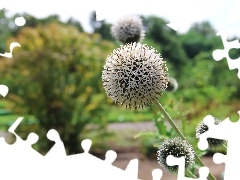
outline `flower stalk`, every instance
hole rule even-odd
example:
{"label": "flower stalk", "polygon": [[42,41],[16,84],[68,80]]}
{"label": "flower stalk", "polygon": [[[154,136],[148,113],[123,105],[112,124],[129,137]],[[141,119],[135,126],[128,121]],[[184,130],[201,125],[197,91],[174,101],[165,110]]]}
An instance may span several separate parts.
{"label": "flower stalk", "polygon": [[[153,100],[153,104],[158,107],[158,108],[162,113],[169,123],[179,136],[185,140],[190,144],[185,137],[181,132],[174,122],[170,116],[163,107],[156,99],[154,102]],[[205,166],[203,162],[201,160],[195,152],[195,158],[198,163],[202,166]],[[211,180],[216,180],[216,178],[210,173],[209,172],[208,178]]]}
{"label": "flower stalk", "polygon": [[[143,109],[144,106],[148,106],[152,103],[156,105],[172,127],[181,138],[186,141],[187,145],[191,146],[190,144],[169,115],[158,101],[158,96],[162,96],[163,92],[166,90],[169,80],[168,69],[165,62],[162,57],[153,47],[149,47],[145,44],[141,44],[139,39],[133,41],[129,35],[130,43],[126,42],[126,38],[121,40],[128,44],[122,45],[113,51],[111,55],[108,56],[102,72],[102,76],[103,86],[106,92],[107,96],[114,100],[116,104],[123,105],[128,109]],[[200,166],[205,166],[201,160],[198,156],[193,149],[193,153],[191,157],[193,157],[192,162],[196,160]],[[194,178],[196,177],[186,168],[186,174]],[[211,180],[217,180],[210,172],[208,178]],[[116,29],[114,30],[117,26],[113,27],[113,31],[120,32]],[[127,37],[127,34],[121,34],[124,32],[119,33],[124,36],[122,37]],[[156,120],[156,125],[159,129],[158,123]],[[127,33],[131,30],[125,29]],[[119,37],[115,39],[119,39],[117,40],[120,41]],[[125,24],[128,21],[124,21]],[[123,26],[126,28],[126,24]]]}

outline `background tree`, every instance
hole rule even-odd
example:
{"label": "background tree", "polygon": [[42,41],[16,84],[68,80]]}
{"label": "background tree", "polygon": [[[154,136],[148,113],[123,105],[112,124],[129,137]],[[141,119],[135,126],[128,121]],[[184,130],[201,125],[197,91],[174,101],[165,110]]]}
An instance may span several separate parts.
{"label": "background tree", "polygon": [[[75,27],[81,32],[83,32],[83,28],[80,22],[72,18],[70,18],[66,21],[68,22],[62,22],[60,19],[59,15],[50,15],[44,18],[37,18],[27,13],[23,13],[23,14],[18,13],[14,15],[9,19],[12,19],[12,22],[14,22],[14,19],[20,16],[24,17],[26,21],[26,25],[25,23],[24,27],[37,27],[39,25],[44,25],[49,24],[55,22],[64,25],[71,25]],[[11,29],[13,35],[16,35],[22,27],[19,27],[14,24],[13,25]]]}
{"label": "background tree", "polygon": [[165,59],[169,65],[173,67],[173,73],[172,75],[178,76],[181,72],[181,68],[189,61],[187,56],[186,55],[181,43],[179,39],[179,35],[173,30],[167,26],[166,27],[167,22],[163,19],[155,16],[142,16],[143,22],[143,23],[146,27],[146,39],[148,39],[154,42],[160,46],[161,50],[161,52],[160,52]]}
{"label": "background tree", "polygon": [[[52,23],[47,25],[39,25],[35,28],[25,27],[21,29],[15,38],[9,40],[8,44],[13,41],[19,42],[21,47],[15,49],[13,59],[1,59],[0,64],[0,71],[2,83],[8,86],[10,90],[7,99],[13,102],[12,110],[16,113],[32,115],[36,118],[37,126],[33,131],[37,133],[40,137],[39,149],[48,151],[52,144],[46,138],[46,134],[48,130],[53,128],[58,131],[64,143],[69,154],[80,152],[80,143],[83,138],[82,133],[86,125],[90,123],[96,123],[97,127],[100,128],[99,133],[103,132],[106,124],[106,120],[104,116],[107,100],[102,86],[101,73],[106,57],[114,48],[113,44],[100,39],[99,35],[96,34],[90,35],[86,33],[79,32],[78,29],[71,26],[67,26],[56,23]],[[23,132],[29,134],[29,129]]]}
{"label": "background tree", "polygon": [[6,15],[7,11],[6,9],[2,9],[1,11],[0,9],[0,53],[2,53],[6,52],[6,42],[8,38],[12,36],[11,26],[15,23],[11,21],[13,20],[11,19],[9,19]]}
{"label": "background tree", "polygon": [[188,57],[188,58],[192,59],[197,55],[202,52],[208,52],[212,51],[217,48],[221,48],[222,47],[222,43],[220,38],[216,36],[216,32],[209,22],[205,21],[202,22],[193,24],[187,33],[180,35],[179,41],[180,40],[183,47]]}

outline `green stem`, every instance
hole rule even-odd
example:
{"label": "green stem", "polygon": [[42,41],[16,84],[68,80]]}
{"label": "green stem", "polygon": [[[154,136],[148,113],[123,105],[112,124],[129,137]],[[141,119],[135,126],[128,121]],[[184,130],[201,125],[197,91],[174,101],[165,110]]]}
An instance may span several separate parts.
{"label": "green stem", "polygon": [[227,149],[226,145],[223,145],[224,148],[227,153]]}
{"label": "green stem", "polygon": [[[167,119],[169,123],[179,136],[185,140],[190,144],[183,134],[181,132],[172,119],[160,103],[156,100],[153,103],[156,105],[163,114],[166,119]],[[198,163],[202,166],[205,166],[201,160],[195,152],[195,158]],[[211,180],[216,180],[216,178],[210,173],[209,172],[208,178]]]}
{"label": "green stem", "polygon": [[186,173],[189,177],[196,178],[198,178],[188,170],[187,169]]}
{"label": "green stem", "polygon": [[156,127],[157,127],[158,132],[160,135],[160,128],[158,124],[158,120],[155,118],[154,117]]}

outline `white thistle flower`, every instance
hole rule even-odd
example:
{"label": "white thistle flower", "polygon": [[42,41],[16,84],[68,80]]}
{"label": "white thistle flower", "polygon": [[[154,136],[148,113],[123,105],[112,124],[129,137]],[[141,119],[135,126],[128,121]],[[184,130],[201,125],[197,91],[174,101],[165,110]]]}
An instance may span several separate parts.
{"label": "white thistle flower", "polygon": [[135,15],[126,15],[119,19],[116,24],[111,27],[111,33],[114,38],[121,43],[125,44],[127,43],[140,42],[144,39],[145,35],[145,31],[143,26],[142,19],[139,17]]}
{"label": "white thistle flower", "polygon": [[161,56],[154,48],[150,48],[146,45],[139,43],[133,43],[129,44],[123,45],[119,48],[115,49],[111,55],[107,57],[102,74],[102,79],[104,88],[108,96],[114,100],[116,104],[124,105],[129,109],[133,108],[137,109],[142,108],[151,104],[156,98],[157,100],[157,95],[162,95],[162,91],[164,91],[167,87],[168,80],[167,67]]}
{"label": "white thistle flower", "polygon": [[169,166],[166,161],[166,160],[169,155],[173,155],[173,156],[178,158],[184,156],[185,158],[185,168],[188,169],[194,164],[194,161],[195,153],[191,145],[185,140],[179,137],[175,137],[175,138],[165,140],[161,145],[159,148],[159,150],[157,152],[157,160],[160,165],[167,171],[174,174],[178,172],[178,167],[177,165],[173,166]]}

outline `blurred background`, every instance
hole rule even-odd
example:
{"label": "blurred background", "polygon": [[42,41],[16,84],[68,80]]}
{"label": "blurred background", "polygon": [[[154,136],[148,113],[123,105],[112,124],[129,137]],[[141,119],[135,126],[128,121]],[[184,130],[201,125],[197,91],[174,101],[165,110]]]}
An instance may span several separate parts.
{"label": "blurred background", "polygon": [[[143,43],[153,47],[161,53],[169,69],[169,75],[178,81],[178,89],[174,92],[165,92],[159,100],[197,150],[197,141],[195,137],[195,127],[206,115],[210,114],[222,120],[228,117],[233,121],[237,121],[239,117],[237,112],[240,108],[240,82],[237,76],[237,70],[229,70],[226,59],[216,62],[212,57],[213,49],[223,49],[221,37],[215,35],[218,31],[223,29],[228,31],[230,41],[240,38],[239,24],[234,18],[234,11],[223,11],[235,4],[231,3],[225,4],[214,1],[207,6],[204,0],[198,7],[192,3],[188,11],[181,6],[175,8],[168,5],[168,9],[162,7],[158,9],[152,4],[153,12],[138,8],[136,12],[131,12],[132,8],[126,8],[126,12],[114,14],[111,18],[96,22],[96,11],[90,9],[82,22],[80,13],[74,16],[75,6],[72,11],[68,8],[69,15],[59,9],[49,11],[50,7],[45,4],[46,10],[35,7],[31,3],[27,8],[23,3],[0,11],[0,53],[8,52],[10,43],[15,42],[20,43],[21,47],[16,47],[13,52],[13,58],[9,59],[0,56],[0,71],[1,83],[9,86],[9,94],[4,98],[0,97],[0,128],[2,136],[7,137],[8,143],[13,143],[16,138],[6,131],[19,116],[25,117],[23,121],[18,127],[16,131],[24,140],[30,132],[36,132],[40,138],[39,142],[33,146],[44,155],[54,145],[46,137],[47,130],[54,128],[58,131],[65,145],[68,154],[76,154],[82,151],[80,144],[82,139],[89,138],[93,141],[91,152],[99,157],[104,157],[105,152],[110,148],[119,153],[125,153],[127,162],[134,157],[153,163],[149,168],[158,167],[156,159],[156,152],[159,145],[165,139],[177,135],[163,122],[161,127],[155,127],[154,120],[162,118],[155,106],[147,107],[142,110],[127,110],[114,104],[106,95],[102,86],[101,75],[106,58],[113,50],[119,46],[112,37],[110,31],[111,26],[120,16],[131,13],[135,13],[141,17],[146,30],[146,36]],[[26,19],[26,24],[22,27],[15,26],[14,20],[21,15]],[[230,49],[229,53],[232,60],[240,57],[240,49]],[[180,31],[175,31],[166,25],[169,21],[178,23]],[[194,7],[205,12],[201,18],[198,12],[193,13]],[[181,18],[189,17],[178,21],[178,11]],[[198,152],[207,155],[213,152]],[[185,17],[181,15],[180,11],[185,12]],[[108,16],[114,10],[108,11]],[[126,168],[125,163],[121,167]],[[162,15],[158,14],[163,10]]]}

